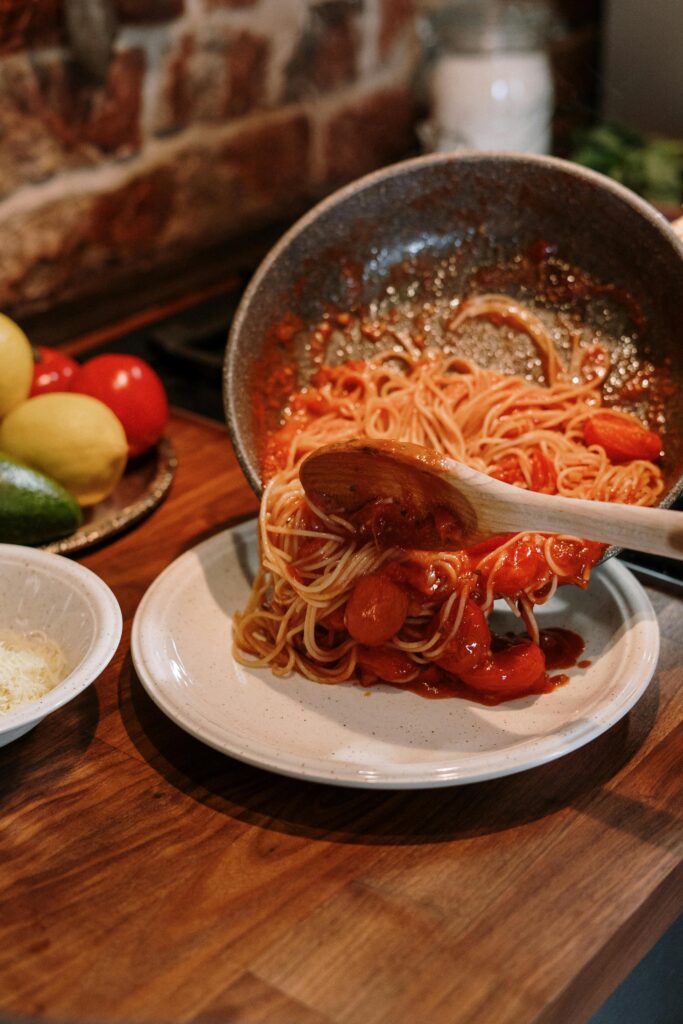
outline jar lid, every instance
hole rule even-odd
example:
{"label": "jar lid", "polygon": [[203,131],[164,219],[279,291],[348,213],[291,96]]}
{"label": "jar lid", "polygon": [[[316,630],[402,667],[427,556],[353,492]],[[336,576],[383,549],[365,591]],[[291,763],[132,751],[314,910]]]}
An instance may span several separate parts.
{"label": "jar lid", "polygon": [[553,33],[555,21],[552,13],[543,2],[531,0],[512,2],[496,0],[446,0],[431,17],[434,40],[438,48],[460,52],[526,51],[544,49]]}

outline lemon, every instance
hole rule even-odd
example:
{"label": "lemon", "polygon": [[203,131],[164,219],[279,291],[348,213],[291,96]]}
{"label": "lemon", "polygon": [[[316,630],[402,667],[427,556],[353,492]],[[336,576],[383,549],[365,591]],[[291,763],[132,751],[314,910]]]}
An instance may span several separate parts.
{"label": "lemon", "polygon": [[26,399],[29,393],[33,376],[34,361],[31,346],[25,334],[17,324],[5,315],[0,314],[0,418]]}
{"label": "lemon", "polygon": [[51,477],[72,493],[82,507],[92,505],[112,494],[126,466],[128,446],[123,426],[113,412],[99,400],[82,394],[57,392],[39,395],[25,401],[9,412],[0,425],[0,449]]}

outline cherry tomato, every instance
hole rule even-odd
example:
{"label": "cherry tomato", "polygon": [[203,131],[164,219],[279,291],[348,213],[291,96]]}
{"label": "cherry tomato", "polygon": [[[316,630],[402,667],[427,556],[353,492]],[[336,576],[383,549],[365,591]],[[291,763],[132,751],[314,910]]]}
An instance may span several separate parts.
{"label": "cherry tomato", "polygon": [[551,556],[552,560],[560,571],[558,578],[560,583],[572,583],[580,585],[586,585],[584,577],[586,569],[591,568],[597,563],[604,553],[606,546],[592,541],[564,538],[554,538],[551,548]]}
{"label": "cherry tomato", "polygon": [[488,695],[509,698],[532,692],[545,680],[545,656],[540,648],[529,641],[517,641],[500,650],[494,652],[477,666],[460,672],[459,677],[467,685]]}
{"label": "cherry tomato", "polygon": [[531,455],[531,479],[532,489],[537,492],[549,494],[555,494],[557,489],[557,479],[554,464],[538,449],[534,449]]}
{"label": "cherry tomato", "polygon": [[636,459],[655,460],[660,456],[662,445],[660,437],[654,432],[646,429],[634,418],[626,414],[610,411],[602,411],[589,416],[584,425],[584,439],[588,445],[596,444],[603,447],[608,458],[613,462],[624,462]]}
{"label": "cherry tomato", "polygon": [[[468,599],[465,606],[461,623],[455,636],[442,656],[437,659],[437,664],[451,674],[458,675],[463,671],[474,668],[490,653],[491,636],[485,616],[475,601]],[[448,628],[447,622],[443,628]]]}
{"label": "cherry tomato", "polygon": [[384,681],[391,683],[400,683],[409,681],[417,676],[418,668],[406,653],[389,647],[366,647],[360,646],[357,652],[358,662],[361,668],[372,673]]}
{"label": "cherry tomato", "polygon": [[400,630],[405,620],[408,609],[408,597],[405,591],[388,577],[380,574],[370,574],[359,579],[352,592],[346,607],[345,621],[348,631],[355,640],[367,646],[375,646],[383,644]]}
{"label": "cherry tomato", "polygon": [[515,485],[524,484],[525,480],[517,455],[509,454],[502,457],[500,461],[489,467],[489,475],[503,482]]}
{"label": "cherry tomato", "polygon": [[527,541],[519,540],[511,545],[506,552],[502,563],[495,573],[493,580],[493,590],[496,595],[502,597],[514,597],[537,581],[541,567],[538,553],[535,547]]}
{"label": "cherry tomato", "polygon": [[80,368],[76,361],[61,351],[43,346],[39,346],[34,349],[34,366],[33,379],[29,397],[50,392],[59,392],[71,390],[74,378]]}
{"label": "cherry tomato", "polygon": [[162,435],[168,419],[168,403],[163,384],[153,369],[141,359],[126,354],[107,354],[93,357],[82,366],[73,384],[73,390],[99,399],[115,413],[123,425],[128,440],[130,456],[140,455],[154,445]]}

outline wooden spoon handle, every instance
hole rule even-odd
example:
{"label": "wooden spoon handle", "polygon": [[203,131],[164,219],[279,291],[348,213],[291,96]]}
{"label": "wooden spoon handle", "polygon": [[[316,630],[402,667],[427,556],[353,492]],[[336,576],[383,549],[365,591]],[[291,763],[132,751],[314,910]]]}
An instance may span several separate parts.
{"label": "wooden spoon handle", "polygon": [[678,237],[683,241],[683,217],[679,217],[679,218],[672,222],[671,222],[670,226]]}
{"label": "wooden spoon handle", "polygon": [[[600,542],[676,559],[683,560],[683,512],[577,499],[560,499],[528,493],[526,530],[531,528],[543,532],[564,533]],[[533,518],[533,527],[529,526],[529,518]]]}

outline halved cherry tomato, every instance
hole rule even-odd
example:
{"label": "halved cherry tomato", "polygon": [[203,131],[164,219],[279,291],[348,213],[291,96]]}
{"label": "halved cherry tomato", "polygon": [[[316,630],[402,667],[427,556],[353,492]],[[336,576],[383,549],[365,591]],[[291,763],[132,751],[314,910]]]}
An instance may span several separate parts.
{"label": "halved cherry tomato", "polygon": [[488,695],[500,697],[506,699],[532,692],[545,680],[545,657],[541,649],[530,641],[517,641],[500,650],[494,652],[476,667],[459,672],[459,677],[467,685]]}
{"label": "halved cherry tomato", "polygon": [[597,444],[603,447],[608,458],[613,462],[624,462],[636,459],[655,460],[660,456],[662,445],[661,438],[654,432],[646,429],[634,418],[626,414],[613,411],[602,411],[589,416],[584,425],[584,438],[587,445]]}
{"label": "halved cherry tomato", "polygon": [[582,585],[586,583],[584,577],[586,569],[591,568],[598,562],[606,550],[606,546],[597,542],[564,538],[554,538],[551,547],[552,560],[560,571],[558,578],[560,583],[572,583]]}
{"label": "halved cherry tomato", "polygon": [[358,662],[361,667],[387,682],[392,683],[399,683],[406,682],[415,677],[417,673],[417,667],[406,653],[389,647],[359,647],[357,653]]}
{"label": "halved cherry tomato", "polygon": [[[463,671],[473,668],[481,662],[490,652],[491,635],[486,618],[480,608],[475,601],[468,599],[465,606],[461,623],[456,634],[445,653],[437,660],[437,664],[451,674],[458,675]],[[443,628],[448,629],[447,622]]]}
{"label": "halved cherry tomato", "polygon": [[73,390],[99,399],[112,410],[122,423],[127,437],[131,456],[139,455],[154,445],[162,435],[168,419],[168,403],[163,384],[157,374],[144,360],[126,354],[105,354],[90,359],[82,366],[73,383]]}
{"label": "halved cherry tomato", "polygon": [[506,551],[502,565],[496,569],[493,579],[493,589],[496,596],[505,597],[514,597],[537,581],[541,567],[541,562],[539,554],[534,545],[527,540],[520,539],[512,544]]}
{"label": "halved cherry tomato", "polygon": [[79,364],[73,359],[61,351],[43,346],[37,346],[34,350],[34,374],[29,397],[45,393],[70,391],[75,376],[79,370]]}
{"label": "halved cherry tomato", "polygon": [[488,471],[490,476],[503,482],[511,484],[525,484],[525,479],[517,455],[509,454],[504,456],[496,463],[489,467]]}
{"label": "halved cherry tomato", "polygon": [[540,449],[536,448],[531,455],[531,485],[533,490],[537,492],[549,494],[555,494],[557,490],[557,479],[554,464],[543,453]]}
{"label": "halved cherry tomato", "polygon": [[359,579],[352,592],[346,607],[345,619],[347,628],[351,636],[360,643],[369,646],[381,645],[397,633],[402,627],[408,612],[408,596],[401,587],[386,576],[379,574],[370,574]]}

